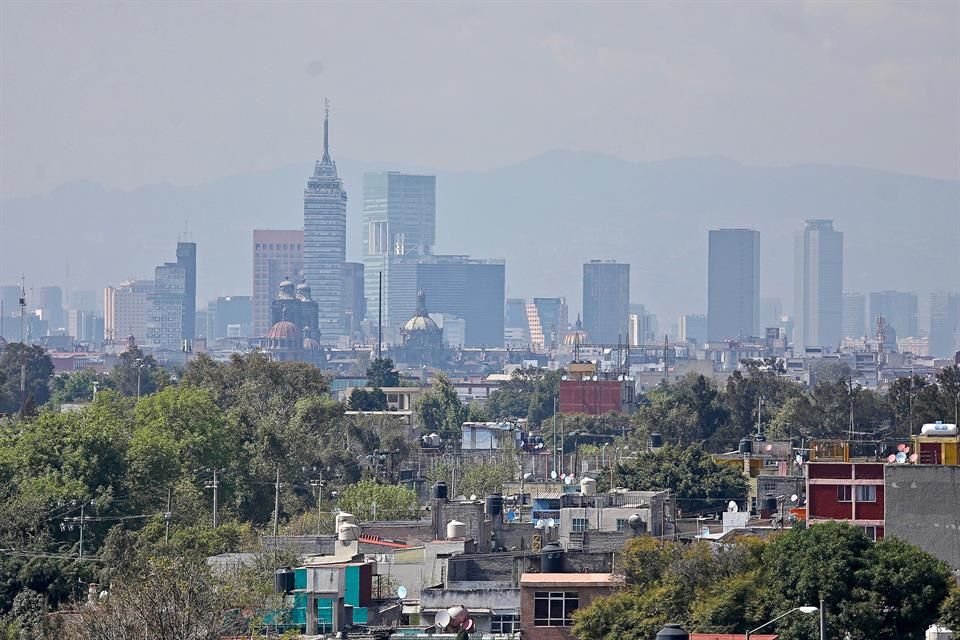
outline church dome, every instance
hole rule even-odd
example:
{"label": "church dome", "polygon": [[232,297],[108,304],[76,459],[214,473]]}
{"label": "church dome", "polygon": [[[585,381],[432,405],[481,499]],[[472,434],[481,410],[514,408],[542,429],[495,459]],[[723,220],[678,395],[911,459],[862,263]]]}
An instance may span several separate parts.
{"label": "church dome", "polygon": [[267,335],[267,339],[278,340],[286,340],[297,339],[300,337],[300,333],[295,324],[289,321],[282,320],[271,327]]}
{"label": "church dome", "polygon": [[574,329],[565,335],[564,340],[564,346],[572,346],[589,344],[590,340],[589,336],[582,326],[582,323],[579,315]]}
{"label": "church dome", "polygon": [[315,339],[311,337],[305,337],[303,340],[303,350],[311,352],[317,352],[321,351],[321,346],[319,342]]}
{"label": "church dome", "polygon": [[407,333],[418,332],[437,332],[441,331],[437,324],[430,318],[426,308],[424,291],[419,290],[417,296],[417,312],[404,326],[403,331]]}

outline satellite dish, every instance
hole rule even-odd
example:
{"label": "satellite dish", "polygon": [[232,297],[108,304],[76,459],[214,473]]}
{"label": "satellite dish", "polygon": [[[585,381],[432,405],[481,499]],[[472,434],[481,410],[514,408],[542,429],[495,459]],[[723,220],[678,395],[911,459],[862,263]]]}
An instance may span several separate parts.
{"label": "satellite dish", "polygon": [[450,623],[451,619],[450,614],[446,610],[438,611],[435,617],[435,626],[442,630],[446,628]]}
{"label": "satellite dish", "polygon": [[896,459],[896,463],[899,464],[905,463],[907,459],[907,454],[902,451],[897,453],[895,457]]}
{"label": "satellite dish", "polygon": [[533,476],[533,474],[529,472],[528,472],[524,474],[523,477],[524,480],[528,480],[532,478]]}
{"label": "satellite dish", "polygon": [[895,463],[896,461],[896,455],[894,454],[890,454],[887,458],[887,462],[890,463]]}
{"label": "satellite dish", "polygon": [[572,484],[574,479],[572,475],[568,475],[564,477],[564,482],[567,486]]}
{"label": "satellite dish", "polygon": [[554,518],[550,518],[547,523],[547,527],[552,529],[556,527],[556,521]]}
{"label": "satellite dish", "polygon": [[911,453],[909,457],[909,461],[912,463],[916,463],[919,458],[918,454],[916,453]]}
{"label": "satellite dish", "polygon": [[798,466],[801,466],[803,463],[803,456],[799,454],[797,454],[795,458],[795,461]]}
{"label": "satellite dish", "polygon": [[739,508],[736,502],[732,500],[727,503],[728,504],[727,508],[728,512],[738,512]]}
{"label": "satellite dish", "polygon": [[556,470],[552,470],[550,474],[550,477],[555,480],[558,476]]}
{"label": "satellite dish", "polygon": [[906,445],[905,445],[902,443],[901,443],[897,445],[897,451],[900,452],[904,452],[906,449]]}
{"label": "satellite dish", "polygon": [[542,519],[538,519],[535,524],[535,529],[539,530],[544,528],[545,524],[544,520]]}
{"label": "satellite dish", "polygon": [[397,594],[398,598],[402,599],[406,598],[407,594],[407,590],[405,586],[401,585],[397,588]]}
{"label": "satellite dish", "polygon": [[477,496],[475,494],[471,494],[470,499],[472,501],[473,501],[477,500]]}
{"label": "satellite dish", "polygon": [[771,444],[767,444],[764,448],[765,451],[769,452],[773,450],[773,445]]}
{"label": "satellite dish", "polygon": [[905,446],[903,450],[904,453],[909,454],[910,452],[910,448],[909,446]]}
{"label": "satellite dish", "polygon": [[790,498],[791,502],[793,503],[797,503],[799,498],[800,497],[796,494],[792,494]]}

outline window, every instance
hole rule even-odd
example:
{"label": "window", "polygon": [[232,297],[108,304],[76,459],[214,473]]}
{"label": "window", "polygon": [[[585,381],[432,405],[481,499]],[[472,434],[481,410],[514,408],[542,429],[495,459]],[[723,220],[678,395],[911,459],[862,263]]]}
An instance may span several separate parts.
{"label": "window", "polygon": [[493,615],[491,618],[491,633],[512,634],[519,631],[520,627],[519,622],[519,616],[514,613],[509,615]]}
{"label": "window", "polygon": [[578,609],[579,605],[578,592],[534,592],[534,625],[543,627],[572,626],[572,613]]}
{"label": "window", "polygon": [[876,502],[876,485],[858,485],[856,488],[856,502]]}
{"label": "window", "polygon": [[628,526],[628,520],[619,518],[616,521],[616,531],[621,532],[627,530]]}
{"label": "window", "polygon": [[852,487],[848,485],[839,485],[837,488],[837,500],[840,502],[848,502],[852,501]]}
{"label": "window", "polygon": [[875,542],[877,539],[877,526],[863,526],[860,527],[866,536],[870,539]]}
{"label": "window", "polygon": [[587,518],[572,518],[572,532],[583,532],[587,530]]}

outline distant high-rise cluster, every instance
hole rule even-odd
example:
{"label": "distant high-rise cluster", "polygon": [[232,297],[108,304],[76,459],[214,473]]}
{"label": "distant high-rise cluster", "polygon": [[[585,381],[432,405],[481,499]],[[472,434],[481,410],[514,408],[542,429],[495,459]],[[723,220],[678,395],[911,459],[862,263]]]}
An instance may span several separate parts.
{"label": "distant high-rise cluster", "polygon": [[952,357],[960,348],[960,292],[936,292],[930,295],[930,350],[933,355],[940,357]]}
{"label": "distant high-rise cluster", "polygon": [[294,282],[302,282],[304,275],[304,230],[253,230],[253,286],[252,290],[253,320],[253,336],[265,336],[271,325],[271,303],[282,281],[289,279]]}
{"label": "distant high-rise cluster", "polygon": [[841,341],[843,305],[842,297],[843,283],[843,233],[834,230],[832,220],[815,219],[806,221],[804,229],[797,235],[795,251],[795,306],[794,353],[802,353],[807,347],[816,347],[837,350]]}

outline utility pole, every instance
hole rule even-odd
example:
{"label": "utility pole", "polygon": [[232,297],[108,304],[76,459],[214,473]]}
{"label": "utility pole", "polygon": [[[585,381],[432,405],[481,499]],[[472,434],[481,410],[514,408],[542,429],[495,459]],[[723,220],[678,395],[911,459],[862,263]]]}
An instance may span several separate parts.
{"label": "utility pole", "polygon": [[213,478],[212,482],[209,481],[205,483],[205,489],[212,489],[213,493],[213,510],[212,519],[214,528],[218,528],[218,492],[219,482],[217,476],[218,471],[215,467],[213,470]]}
{"label": "utility pole", "polygon": [[323,480],[322,467],[319,471],[319,479],[311,481],[311,485],[317,490],[317,514],[318,518],[317,525],[317,536],[321,536],[321,512],[322,496]]}
{"label": "utility pole", "polygon": [[826,640],[826,624],[824,602],[823,597],[820,600],[819,615],[820,613],[820,640]]}
{"label": "utility pole", "polygon": [[280,475],[279,465],[277,465],[276,470],[275,495],[275,505],[273,523],[274,551],[275,563],[276,565],[279,544],[278,541],[278,527],[279,505]]}
{"label": "utility pole", "polygon": [[164,512],[165,528],[165,547],[169,542],[169,536],[170,524],[172,517],[171,505],[172,501],[172,489],[168,488],[167,504],[165,514]]}

